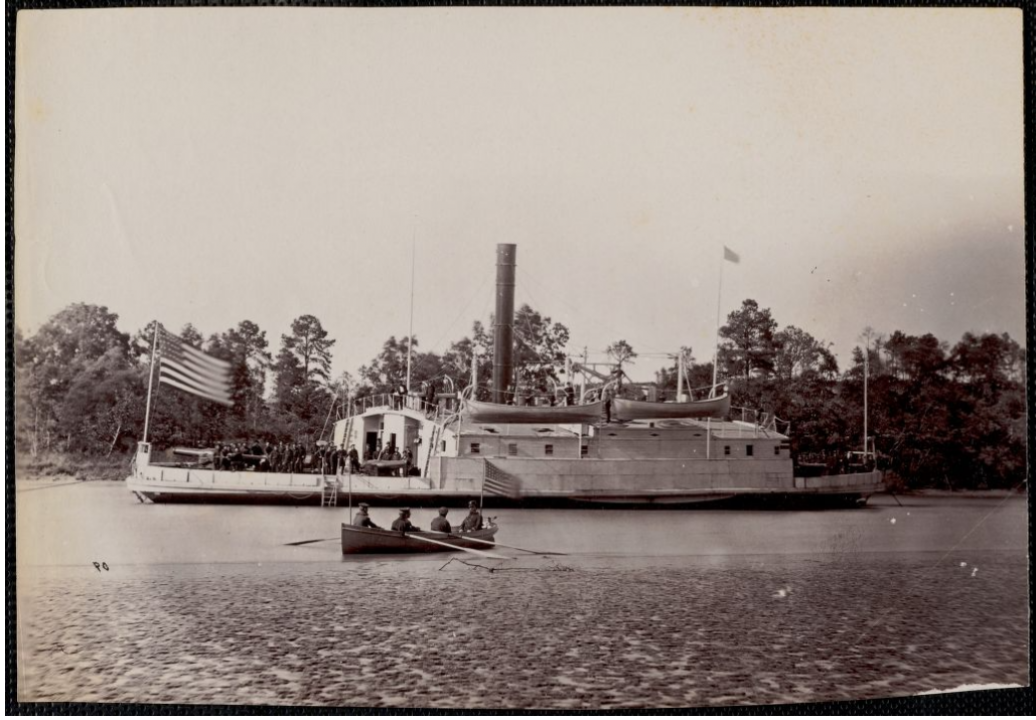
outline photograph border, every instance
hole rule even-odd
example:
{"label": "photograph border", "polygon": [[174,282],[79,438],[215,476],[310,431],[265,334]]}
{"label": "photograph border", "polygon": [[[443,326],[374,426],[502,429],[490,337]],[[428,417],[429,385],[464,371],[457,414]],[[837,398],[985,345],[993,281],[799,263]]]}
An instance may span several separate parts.
{"label": "photograph border", "polygon": [[[15,505],[14,418],[14,204],[15,98],[17,15],[20,10],[229,7],[342,7],[486,7],[571,6],[567,3],[533,1],[523,2],[353,2],[337,0],[288,1],[192,0],[57,1],[15,0],[6,3],[6,136],[7,140],[6,259],[5,470],[6,655],[5,706],[7,714],[56,715],[82,714],[143,715],[281,715],[401,714],[456,715],[488,714],[557,715],[607,714],[612,715],[675,714],[856,715],[928,714],[989,715],[1033,714],[1033,688],[1029,687],[867,700],[801,704],[594,711],[479,709],[298,707],[290,706],[20,702],[18,698],[18,658]],[[872,2],[865,7],[980,8],[1018,8],[1023,14],[1024,131],[1031,136],[1033,129],[1033,65],[1036,53],[1031,7],[1022,2],[940,2],[936,3]],[[1026,296],[1026,346],[1031,349],[1036,332],[1036,306],[1034,302],[1034,259],[1032,151],[1032,142],[1025,143],[1025,209],[1029,219],[1025,231]],[[1028,468],[1036,466],[1032,431],[1036,401],[1036,362],[1027,363]],[[777,2],[721,2],[708,5],[750,8],[811,7],[863,7],[855,3]],[[1029,520],[1030,684],[1032,661],[1032,504],[1028,500]],[[634,2],[593,2],[574,5],[595,7],[640,5]],[[657,2],[651,6],[673,5],[677,3]]]}

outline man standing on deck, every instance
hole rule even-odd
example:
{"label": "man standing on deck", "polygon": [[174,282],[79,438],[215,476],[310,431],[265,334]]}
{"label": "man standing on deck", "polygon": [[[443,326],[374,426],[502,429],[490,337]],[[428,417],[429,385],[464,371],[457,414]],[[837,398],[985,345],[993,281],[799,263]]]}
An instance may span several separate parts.
{"label": "man standing on deck", "polygon": [[567,406],[575,406],[575,390],[571,382],[567,382],[564,391],[565,398]]}
{"label": "man standing on deck", "polygon": [[432,531],[439,532],[448,533],[452,532],[452,526],[446,518],[448,512],[448,508],[442,506],[439,510],[439,514],[431,523],[430,527]]}
{"label": "man standing on deck", "polygon": [[352,524],[353,526],[380,529],[370,518],[368,514],[369,506],[367,503],[360,503],[358,507],[358,511],[353,520]]}
{"label": "man standing on deck", "polygon": [[424,400],[425,406],[423,409],[427,412],[434,412],[435,406],[436,392],[434,382],[434,380],[430,380],[425,382],[424,389]]}
{"label": "man standing on deck", "polygon": [[474,500],[469,502],[469,513],[462,523],[461,530],[465,532],[483,529],[483,521],[482,516],[479,510],[478,502]]}
{"label": "man standing on deck", "polygon": [[404,508],[399,511],[399,517],[392,523],[391,528],[393,531],[406,532],[417,532],[421,530],[410,522],[410,508]]}

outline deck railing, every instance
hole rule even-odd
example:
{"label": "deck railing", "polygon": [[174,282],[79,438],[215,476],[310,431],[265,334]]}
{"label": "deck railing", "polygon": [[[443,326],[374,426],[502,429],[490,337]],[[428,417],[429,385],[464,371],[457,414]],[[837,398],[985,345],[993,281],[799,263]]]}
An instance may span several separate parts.
{"label": "deck railing", "polygon": [[357,415],[362,414],[372,409],[380,409],[395,410],[408,409],[428,415],[433,415],[439,412],[442,407],[449,409],[456,402],[454,398],[445,398],[440,401],[429,403],[422,396],[414,394],[401,395],[393,393],[380,393],[351,401],[349,405],[349,415]]}

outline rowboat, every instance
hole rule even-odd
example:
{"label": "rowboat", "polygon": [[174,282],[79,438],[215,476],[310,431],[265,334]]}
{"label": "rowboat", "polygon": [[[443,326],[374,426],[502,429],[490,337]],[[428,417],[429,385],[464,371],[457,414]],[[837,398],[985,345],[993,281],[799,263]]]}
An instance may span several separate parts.
{"label": "rowboat", "polygon": [[469,422],[479,424],[509,424],[595,423],[600,421],[603,416],[604,403],[600,401],[583,405],[542,407],[536,406],[511,406],[471,400],[465,400],[463,407],[464,412]]}
{"label": "rowboat", "polygon": [[699,401],[666,403],[619,399],[614,400],[612,414],[618,419],[626,421],[645,419],[723,418],[730,412],[730,397],[726,393],[718,397]]}
{"label": "rowboat", "polygon": [[381,553],[412,553],[451,552],[450,546],[475,550],[487,550],[492,548],[492,543],[498,529],[496,525],[465,533],[449,533],[425,531],[406,533],[381,529],[365,528],[342,523],[341,531],[342,554]]}

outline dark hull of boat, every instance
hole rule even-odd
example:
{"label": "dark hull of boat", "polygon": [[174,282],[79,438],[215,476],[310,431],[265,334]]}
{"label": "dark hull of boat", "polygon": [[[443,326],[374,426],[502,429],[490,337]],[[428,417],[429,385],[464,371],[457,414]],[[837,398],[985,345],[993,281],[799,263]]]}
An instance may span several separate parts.
{"label": "dark hull of boat", "polygon": [[[731,493],[655,496],[633,494],[626,496],[544,496],[515,499],[494,496],[493,503],[496,507],[539,509],[561,508],[688,509],[722,509],[727,508],[750,509],[816,509],[862,507],[872,493],[849,492],[845,493]],[[208,491],[199,493],[141,493],[142,499],[159,504],[245,504],[258,505],[319,506],[321,501],[319,492],[305,497],[280,494],[246,495]],[[354,496],[354,503],[362,501],[374,506],[395,507],[401,504],[430,509],[442,506],[462,508],[467,506],[470,495],[447,497],[430,493],[388,495],[358,494]],[[347,506],[343,503],[337,507],[343,509]]]}
{"label": "dark hull of boat", "polygon": [[482,542],[472,542],[468,538],[493,542],[497,528],[493,527],[464,534],[451,534],[435,532],[420,532],[406,534],[394,531],[359,527],[342,524],[342,554],[420,553],[432,553],[455,552],[451,548],[421,540],[421,536],[460,547],[477,550],[491,550],[493,545]]}

